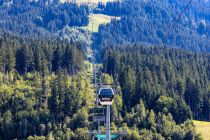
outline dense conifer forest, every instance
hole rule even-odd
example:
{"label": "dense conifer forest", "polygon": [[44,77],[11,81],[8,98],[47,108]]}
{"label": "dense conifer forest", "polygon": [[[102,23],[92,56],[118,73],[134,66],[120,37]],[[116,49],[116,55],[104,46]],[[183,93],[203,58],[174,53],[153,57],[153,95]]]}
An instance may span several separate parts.
{"label": "dense conifer forest", "polygon": [[[155,108],[159,111],[166,107],[166,112],[170,112],[177,123],[183,122],[190,118],[198,119],[203,120],[210,120],[209,116],[210,110],[210,99],[209,101],[210,93],[209,85],[210,77],[210,54],[204,54],[188,52],[174,49],[166,49],[158,47],[132,46],[126,46],[121,48],[111,47],[113,48],[107,48],[104,54],[104,72],[105,72],[113,76],[120,84],[122,88],[122,96],[124,100],[123,107],[124,111],[131,111],[131,108],[135,106],[141,98],[143,100],[148,108]],[[166,96],[174,99],[175,105],[164,106],[164,105],[160,108],[156,108],[157,99],[161,96]],[[186,106],[189,105],[190,109],[191,110]]]}
{"label": "dense conifer forest", "polygon": [[[0,139],[12,139],[16,138],[21,139],[33,139],[33,137],[28,137],[37,135],[36,138],[43,139],[53,139],[51,138],[60,139],[82,139],[86,136],[86,132],[88,125],[88,112],[93,103],[91,96],[94,96],[93,91],[91,86],[90,79],[86,76],[83,51],[75,44],[70,44],[56,40],[56,41],[49,40],[23,39],[5,34],[0,40],[0,97]],[[84,133],[83,136],[79,134]]]}
{"label": "dense conifer forest", "polygon": [[112,45],[136,44],[140,43],[152,45],[159,45],[166,44],[167,47],[174,47],[196,51],[200,51],[209,52],[210,50],[209,46],[210,42],[209,38],[210,28],[210,19],[209,10],[210,2],[202,0],[193,1],[186,11],[178,21],[177,19],[183,10],[187,3],[181,0],[146,1],[130,0],[125,0],[121,3],[116,2],[114,3],[108,3],[107,5],[99,4],[97,8],[101,9],[96,11],[102,13],[114,16],[121,16],[121,20],[114,20],[109,24],[103,25],[99,28],[99,32],[97,36],[96,44],[102,47]]}
{"label": "dense conifer forest", "polygon": [[[52,36],[53,35],[49,33],[55,33],[59,30],[61,30],[66,26],[71,26],[69,27],[77,26],[79,26],[78,27],[87,25],[89,22],[88,18],[89,12],[89,8],[86,6],[78,6],[77,4],[67,3],[62,4],[58,2],[50,2],[50,0],[33,1],[25,0],[12,0],[12,2],[6,2],[3,0],[2,0],[2,6],[0,3],[0,28],[11,32],[18,33],[22,35],[39,36],[45,34]],[[3,5],[3,1],[6,3],[4,4]]]}
{"label": "dense conifer forest", "polygon": [[[31,140],[36,139],[89,139],[88,131],[94,128],[95,126],[90,116],[94,108],[95,96],[91,82],[91,77],[88,73],[92,65],[84,61],[84,52],[79,45],[66,43],[58,40],[54,41],[52,39],[43,41],[32,39],[29,44],[27,40],[12,36],[11,38],[7,33],[7,37],[1,37],[0,52],[1,56],[0,89],[0,135],[1,139],[27,139]],[[169,49],[141,46],[128,46],[119,48],[115,47],[108,48],[103,52],[104,69],[102,79],[110,81],[119,81],[119,94],[115,97],[115,101],[112,107],[112,122],[111,126],[113,131],[127,130],[128,133],[124,139],[160,139],[169,138],[174,140],[181,139],[200,139],[200,135],[197,135],[191,119],[209,120],[208,116],[209,114],[209,55],[192,53],[173,49]],[[100,128],[105,131],[103,124]]]}
{"label": "dense conifer forest", "polygon": [[[175,21],[178,13],[184,9],[185,3],[181,0],[142,1],[138,0],[126,0],[119,2],[109,2],[105,5],[100,3],[92,9],[87,5],[81,5],[70,3],[62,3],[58,0],[0,0],[0,56],[0,140],[90,140],[89,132],[96,129],[97,125],[93,120],[95,109],[96,90],[93,84],[93,62],[89,60],[91,55],[96,57],[99,69],[97,77],[102,83],[117,84],[115,97],[111,109],[111,133],[126,131],[127,133],[122,139],[132,140],[202,140],[202,136],[196,130],[192,120],[210,121],[210,36],[210,13],[209,8],[210,2],[202,0],[194,1],[179,21]],[[111,23],[100,25],[98,33],[91,33],[78,27],[86,26],[89,22],[89,17],[91,9],[94,14],[104,14],[117,17]],[[101,123],[101,134],[106,132],[105,124]],[[174,21],[176,23],[167,35],[167,30]]]}

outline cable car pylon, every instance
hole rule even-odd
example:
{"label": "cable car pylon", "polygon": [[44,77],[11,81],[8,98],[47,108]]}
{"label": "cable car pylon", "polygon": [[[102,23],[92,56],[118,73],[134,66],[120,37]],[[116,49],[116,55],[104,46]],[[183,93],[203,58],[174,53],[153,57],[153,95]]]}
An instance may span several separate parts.
{"label": "cable car pylon", "polygon": [[112,105],[107,105],[106,111],[107,109],[106,114],[106,140],[111,140],[111,136],[110,123],[110,106]]}

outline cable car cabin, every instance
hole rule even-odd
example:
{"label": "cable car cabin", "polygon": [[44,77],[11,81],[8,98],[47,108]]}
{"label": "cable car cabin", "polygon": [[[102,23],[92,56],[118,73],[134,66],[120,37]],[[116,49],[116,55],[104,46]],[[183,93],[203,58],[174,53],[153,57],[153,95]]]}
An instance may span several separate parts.
{"label": "cable car cabin", "polygon": [[112,104],[114,97],[114,93],[112,88],[100,88],[98,95],[99,99],[99,103],[102,105],[112,105]]}

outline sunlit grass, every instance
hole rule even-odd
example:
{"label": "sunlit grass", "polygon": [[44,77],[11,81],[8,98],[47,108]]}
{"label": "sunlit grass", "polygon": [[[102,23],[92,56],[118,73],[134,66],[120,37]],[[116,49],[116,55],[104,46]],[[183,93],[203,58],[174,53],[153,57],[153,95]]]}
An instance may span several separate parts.
{"label": "sunlit grass", "polygon": [[[112,22],[110,21],[116,17],[100,14],[91,14],[89,17],[89,22],[88,26],[84,27],[82,27],[82,28],[91,32],[92,32],[92,26],[93,28],[93,32],[98,32],[99,26],[102,24],[106,24]],[[120,19],[118,16],[116,19]]]}
{"label": "sunlit grass", "polygon": [[205,140],[210,140],[210,122],[198,121],[194,120],[193,122],[196,127],[197,132],[201,134],[204,139]]}
{"label": "sunlit grass", "polygon": [[[99,26],[102,24],[106,24],[112,22],[110,21],[116,17],[112,16],[111,16],[100,14],[93,14],[89,15],[89,24],[87,26],[83,27],[80,28],[87,30],[91,32],[93,31],[94,32],[98,32]],[[91,8],[92,7],[96,7],[96,5],[100,2],[105,3],[115,1],[117,0],[76,0],[76,1],[79,5],[82,4],[89,4]],[[61,3],[68,2],[72,2],[72,0],[60,0]],[[118,20],[121,18],[119,17],[116,18]]]}

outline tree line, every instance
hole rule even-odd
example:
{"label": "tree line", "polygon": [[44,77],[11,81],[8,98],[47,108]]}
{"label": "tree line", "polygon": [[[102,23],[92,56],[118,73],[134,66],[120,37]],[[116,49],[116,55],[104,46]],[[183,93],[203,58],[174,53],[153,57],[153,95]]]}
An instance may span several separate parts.
{"label": "tree line", "polygon": [[8,37],[9,35],[4,34],[0,39],[0,71],[3,73],[17,72],[20,74],[24,74],[32,72],[37,72],[42,73],[46,70],[51,73],[56,72],[60,69],[66,69],[68,73],[68,74],[72,75],[75,74],[82,69],[83,65],[83,61],[84,57],[82,47],[78,47],[81,45],[72,44],[62,41],[58,39],[53,41],[50,40],[52,39],[47,39],[43,41],[38,40],[34,39],[29,39],[25,41],[24,40],[20,41],[17,41],[20,39],[13,37]]}

